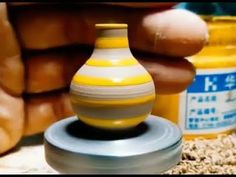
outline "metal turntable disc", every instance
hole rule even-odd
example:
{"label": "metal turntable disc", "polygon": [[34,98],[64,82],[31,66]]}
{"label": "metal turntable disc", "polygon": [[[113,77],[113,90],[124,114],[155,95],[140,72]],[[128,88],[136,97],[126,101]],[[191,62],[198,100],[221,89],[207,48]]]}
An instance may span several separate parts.
{"label": "metal turntable disc", "polygon": [[79,174],[154,174],[161,173],[169,169],[178,163],[181,157],[182,143],[182,134],[180,129],[173,123],[165,119],[156,116],[150,115],[145,121],[134,128],[129,130],[114,132],[106,130],[101,130],[89,127],[81,122],[77,117],[70,117],[57,122],[49,127],[45,132],[45,157],[48,164],[60,173]]}

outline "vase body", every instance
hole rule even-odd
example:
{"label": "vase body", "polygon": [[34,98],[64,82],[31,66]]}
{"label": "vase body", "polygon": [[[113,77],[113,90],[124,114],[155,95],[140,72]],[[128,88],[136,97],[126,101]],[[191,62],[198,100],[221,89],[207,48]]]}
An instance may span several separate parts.
{"label": "vase body", "polygon": [[127,24],[96,24],[97,35],[94,50],[91,56],[81,68],[77,71],[72,80],[70,88],[70,94],[73,110],[81,121],[93,127],[105,129],[125,129],[133,127],[142,122],[151,112],[155,98],[155,87],[151,76],[145,69],[133,56],[130,50],[127,34]]}

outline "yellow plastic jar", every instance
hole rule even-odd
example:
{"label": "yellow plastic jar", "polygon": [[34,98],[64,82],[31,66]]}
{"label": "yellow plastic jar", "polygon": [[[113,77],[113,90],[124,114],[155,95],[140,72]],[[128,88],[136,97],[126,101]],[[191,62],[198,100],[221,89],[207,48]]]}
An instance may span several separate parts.
{"label": "yellow plastic jar", "polygon": [[166,118],[178,124],[182,129],[185,139],[192,139],[196,137],[214,138],[219,134],[228,134],[236,129],[236,17],[228,16],[204,16],[203,19],[207,22],[209,31],[209,42],[198,54],[188,58],[188,59],[196,68],[196,75],[192,84],[184,91],[178,94],[166,95],[157,95],[155,104],[153,110],[153,114]]}

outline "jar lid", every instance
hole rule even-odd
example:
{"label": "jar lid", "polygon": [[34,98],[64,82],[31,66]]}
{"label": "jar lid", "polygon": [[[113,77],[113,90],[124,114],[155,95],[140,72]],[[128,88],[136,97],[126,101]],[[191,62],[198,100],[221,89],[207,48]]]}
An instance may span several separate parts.
{"label": "jar lid", "polygon": [[116,132],[105,130],[99,130],[88,126],[84,124],[75,117],[71,117],[57,122],[48,128],[45,132],[45,155],[47,163],[56,170],[61,173],[66,173],[113,174],[151,174],[164,172],[179,162],[181,157],[182,134],[180,129],[173,123],[165,119],[151,115],[145,120],[145,121],[133,129]]}

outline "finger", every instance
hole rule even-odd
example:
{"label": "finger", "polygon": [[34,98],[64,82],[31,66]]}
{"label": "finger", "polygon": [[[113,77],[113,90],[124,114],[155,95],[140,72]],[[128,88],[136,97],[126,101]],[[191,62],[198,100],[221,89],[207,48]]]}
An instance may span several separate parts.
{"label": "finger", "polygon": [[[208,38],[208,31],[206,23],[202,20],[196,15],[189,11],[177,9],[173,9],[157,13],[148,13],[140,14],[136,13],[132,14],[136,17],[131,16],[129,22],[130,22],[129,27],[130,33],[129,37],[131,46],[136,49],[147,51],[164,55],[182,57],[194,55],[202,49]],[[141,20],[132,20],[138,18]]]}
{"label": "finger", "polygon": [[86,26],[82,23],[85,21],[78,16],[78,15],[71,11],[65,10],[58,10],[55,8],[50,9],[41,7],[33,7],[25,9],[19,8],[18,7],[19,11],[15,10],[16,11],[11,11],[13,25],[15,23],[16,30],[22,47],[28,49],[46,49],[55,47],[68,45],[76,43],[78,41],[84,41],[84,36],[87,33],[82,34],[80,26]]}
{"label": "finger", "polygon": [[12,148],[18,143],[21,138],[23,133],[24,121],[24,103],[22,99],[22,98],[12,96],[7,93],[1,88],[0,89],[0,98],[1,96],[0,103],[0,150],[0,154],[4,153]]}
{"label": "finger", "polygon": [[58,9],[57,13],[40,9],[19,11],[15,16],[16,21],[15,22],[19,37],[24,47],[34,49],[41,49],[65,45],[73,43],[81,43],[93,45],[95,38],[95,34],[94,23],[129,23],[129,35],[130,47],[135,49],[172,56],[179,56],[181,57],[193,55],[202,49],[207,39],[207,27],[204,21],[194,14],[185,10],[170,10],[161,12],[142,10],[129,10],[122,8],[101,7],[97,9],[93,7],[88,7],[85,9],[83,8],[77,9],[77,12],[71,12],[66,13]]}
{"label": "finger", "polygon": [[68,94],[69,93],[63,92],[58,92],[52,93],[53,92],[43,95],[32,96],[32,95],[28,96],[25,98],[26,108],[26,119],[24,135],[26,136],[35,134],[43,132],[49,126],[53,123],[59,120],[73,115],[74,114],[71,106],[70,101]]}
{"label": "finger", "polygon": [[[48,5],[30,7],[26,6],[11,9],[11,18],[16,30],[22,48],[29,49],[39,50],[52,48],[70,45],[75,44],[88,44],[93,45],[95,37],[95,32],[94,25],[88,24],[86,18],[80,13],[81,9],[80,5],[75,7],[71,6],[62,7],[59,5],[52,6]],[[101,14],[94,14],[95,16],[97,15],[97,20],[105,17],[104,13],[107,14],[102,8]],[[91,15],[93,13],[91,10]]]}
{"label": "finger", "polygon": [[3,58],[11,57],[17,55],[19,55],[20,51],[14,32],[7,18],[7,12],[5,3],[0,3],[0,36],[1,40],[0,45],[0,56],[1,60]]}
{"label": "finger", "polygon": [[20,55],[20,50],[16,39],[15,34],[7,18],[7,14],[6,7],[5,3],[0,3],[0,77],[0,84],[5,90],[14,95],[20,95],[22,92],[24,88],[24,68]]}
{"label": "finger", "polygon": [[8,21],[7,16],[7,11],[5,3],[0,3],[0,77],[0,99],[0,145],[0,154],[4,153],[14,147],[18,142],[22,136],[23,129],[24,123],[24,104],[22,99],[17,97],[12,96],[8,93],[19,95],[23,90],[23,66],[19,57],[20,51],[14,34],[11,26]]}
{"label": "finger", "polygon": [[170,58],[172,59],[162,56],[147,56],[140,54],[136,54],[134,53],[135,56],[139,61],[147,70],[151,75],[153,79],[155,86],[157,95],[158,94],[169,94],[178,93],[186,89],[192,82],[194,78],[195,74],[195,69],[193,65],[187,60],[183,58]]}
{"label": "finger", "polygon": [[80,53],[80,50],[68,50],[64,49],[63,52],[58,51],[39,54],[26,57],[25,61],[26,75],[26,93],[38,93],[50,91],[63,88],[68,87],[74,74],[85,62],[89,57],[89,51],[88,53],[84,51]]}
{"label": "finger", "polygon": [[0,84],[2,88],[12,95],[19,96],[22,94],[24,87],[24,68],[20,55],[16,55],[16,56],[11,57],[0,60]]}
{"label": "finger", "polygon": [[6,21],[8,19],[7,16],[7,10],[6,3],[0,2],[0,20]]}

